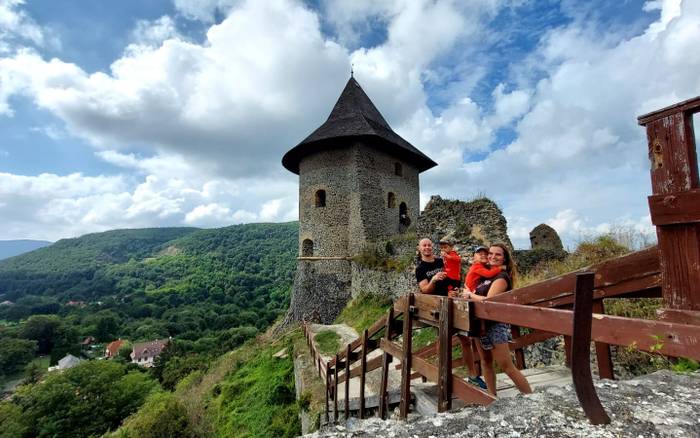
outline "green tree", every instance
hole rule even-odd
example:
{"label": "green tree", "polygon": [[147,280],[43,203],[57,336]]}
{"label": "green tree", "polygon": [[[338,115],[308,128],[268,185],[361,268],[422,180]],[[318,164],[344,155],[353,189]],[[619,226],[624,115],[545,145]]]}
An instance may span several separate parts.
{"label": "green tree", "polygon": [[167,392],[158,392],[152,394],[137,413],[126,420],[123,426],[115,436],[139,438],[174,438],[195,436],[189,431],[187,412],[181,401],[174,394]]}
{"label": "green tree", "polygon": [[0,338],[0,375],[5,374],[11,374],[21,369],[26,364],[33,359],[37,346],[37,342],[25,339],[7,338]]}
{"label": "green tree", "polygon": [[112,340],[117,336],[120,326],[119,327],[118,317],[113,311],[104,311],[97,315],[97,320],[95,328],[95,336],[99,342],[108,342]]}
{"label": "green tree", "polygon": [[62,372],[48,375],[44,382],[28,387],[22,387],[16,394],[16,402],[23,410],[25,418],[31,418],[33,427],[31,434],[38,436],[98,436],[110,429],[116,429],[124,418],[130,415],[139,408],[150,393],[158,388],[158,384],[145,373],[134,371],[128,372],[125,366],[114,361],[86,361],[75,367]]}
{"label": "green tree", "polygon": [[25,368],[25,377],[22,384],[35,384],[39,382],[46,372],[47,371],[38,364],[39,363],[34,362],[30,362]]}
{"label": "green tree", "polygon": [[10,402],[0,402],[0,438],[21,438],[30,436],[30,420],[28,417],[24,416],[20,407]]}
{"label": "green tree", "polygon": [[127,363],[132,361],[131,356],[131,354],[133,350],[133,346],[130,342],[126,341],[125,341],[119,349],[117,356],[127,362]]}
{"label": "green tree", "polygon": [[53,315],[32,315],[23,325],[19,334],[23,338],[38,341],[38,354],[49,354],[55,347],[69,345],[74,340],[71,331],[65,327],[60,317]]}

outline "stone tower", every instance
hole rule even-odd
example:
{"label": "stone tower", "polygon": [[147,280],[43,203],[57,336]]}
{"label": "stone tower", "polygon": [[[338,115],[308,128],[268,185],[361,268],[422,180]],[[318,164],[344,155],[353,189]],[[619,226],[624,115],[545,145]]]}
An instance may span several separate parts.
{"label": "stone tower", "polygon": [[292,299],[286,323],[303,319],[330,323],[345,305],[350,295],[352,258],[360,253],[366,245],[405,231],[417,220],[419,213],[419,173],[433,167],[437,164],[394,132],[355,79],[351,76],[325,123],[283,156],[282,163],[285,168],[299,176],[299,258]]}

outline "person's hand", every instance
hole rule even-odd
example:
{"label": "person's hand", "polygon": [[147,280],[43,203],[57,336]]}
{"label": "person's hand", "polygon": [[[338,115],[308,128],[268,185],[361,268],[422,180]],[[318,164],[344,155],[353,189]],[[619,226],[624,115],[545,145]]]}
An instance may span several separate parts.
{"label": "person's hand", "polygon": [[436,278],[436,276],[438,280],[443,280],[447,277],[447,273],[444,271],[440,271],[442,272],[438,272],[433,278]]}
{"label": "person's hand", "polygon": [[446,251],[441,249],[440,251],[440,255],[443,257],[444,257],[448,254],[447,253]]}

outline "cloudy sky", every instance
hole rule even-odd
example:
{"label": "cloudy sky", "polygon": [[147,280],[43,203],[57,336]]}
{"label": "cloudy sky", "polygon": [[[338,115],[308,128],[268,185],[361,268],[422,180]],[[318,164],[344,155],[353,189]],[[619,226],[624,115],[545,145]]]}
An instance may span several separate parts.
{"label": "cloudy sky", "polygon": [[495,0],[451,1],[433,0],[202,0],[94,1],[0,0],[0,239],[32,238],[52,240],[115,228],[158,226],[216,227],[239,223],[297,219],[297,177],[282,168],[280,157],[324,121],[354,67],[355,76],[396,131],[440,164],[421,176],[421,197],[424,204],[432,194],[465,200],[485,194],[502,206],[512,238],[517,247],[528,247],[528,230],[545,221],[559,231],[569,247],[582,237],[622,226],[650,233],[646,196],[650,193],[645,133],[636,123],[636,116],[700,94],[700,0],[659,0],[655,1]]}

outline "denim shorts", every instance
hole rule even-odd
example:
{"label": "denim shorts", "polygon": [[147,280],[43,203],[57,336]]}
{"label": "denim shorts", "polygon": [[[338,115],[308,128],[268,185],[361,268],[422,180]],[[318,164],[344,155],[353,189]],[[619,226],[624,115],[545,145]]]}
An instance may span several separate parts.
{"label": "denim shorts", "polygon": [[486,329],[486,333],[482,336],[480,338],[481,345],[484,350],[489,350],[493,349],[493,346],[499,344],[506,344],[512,341],[510,325],[505,323],[495,323]]}

